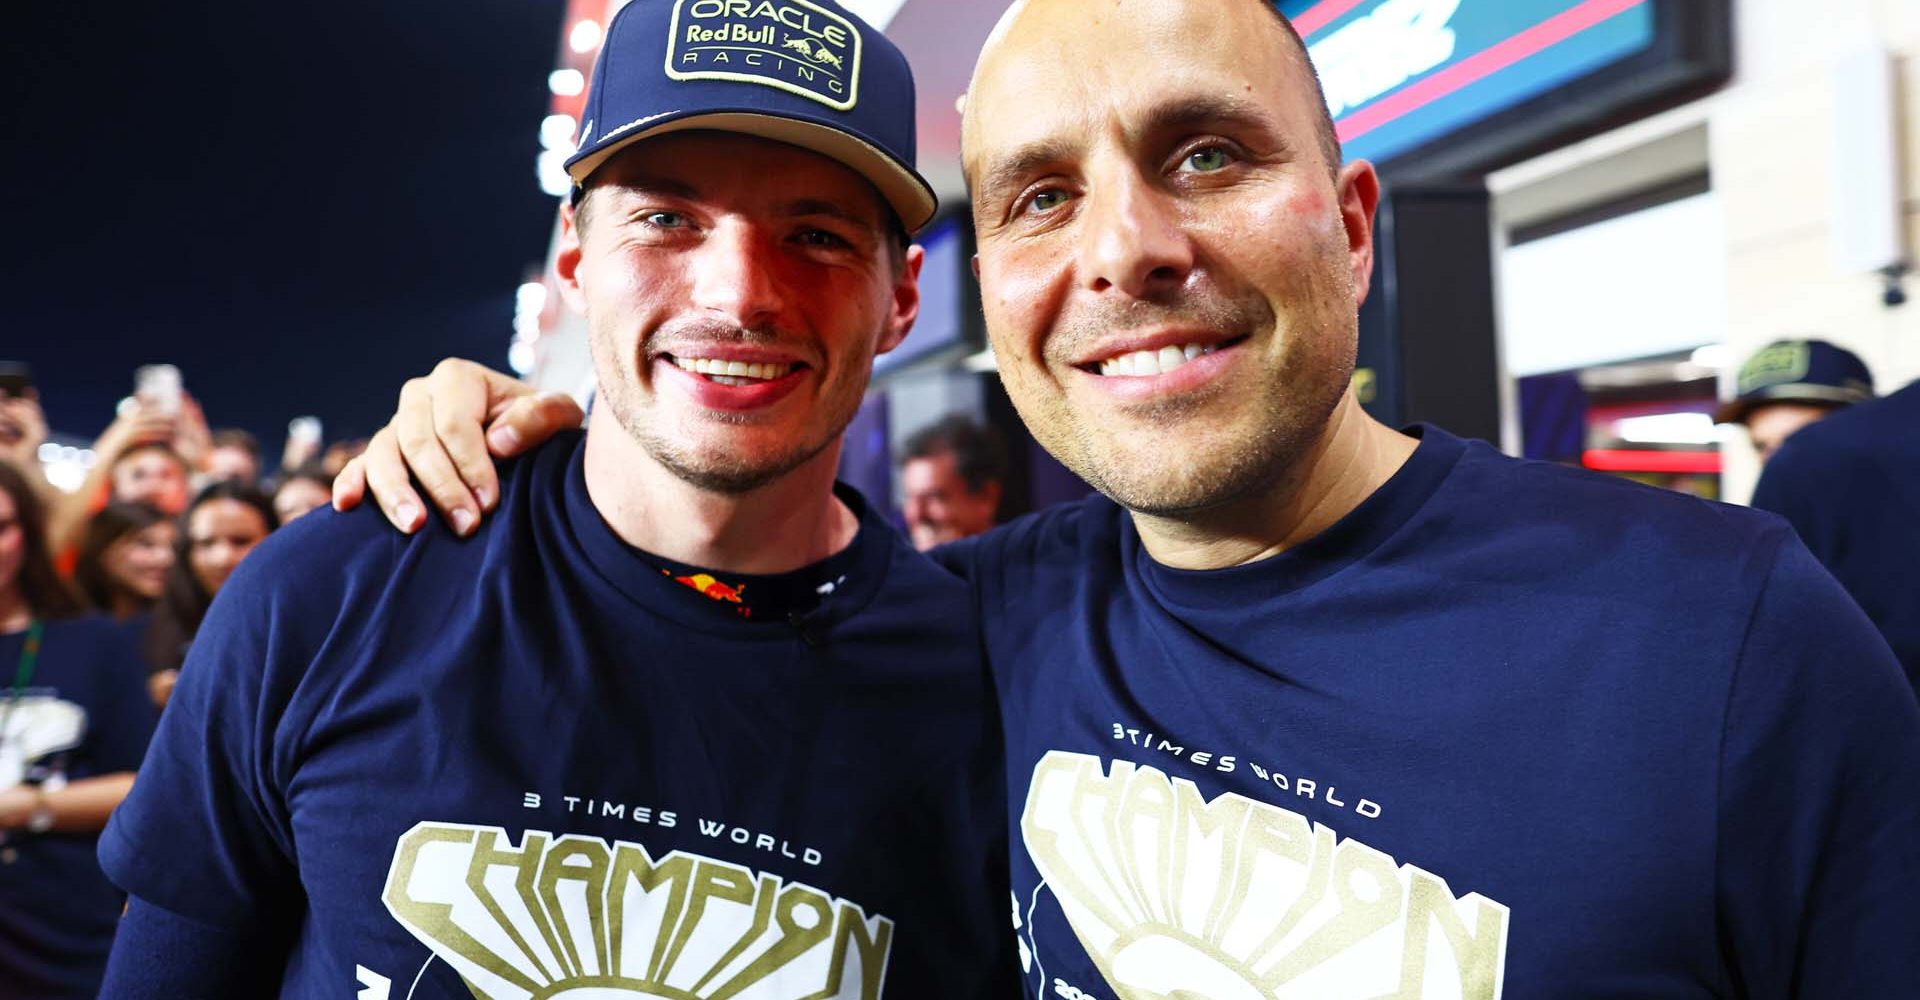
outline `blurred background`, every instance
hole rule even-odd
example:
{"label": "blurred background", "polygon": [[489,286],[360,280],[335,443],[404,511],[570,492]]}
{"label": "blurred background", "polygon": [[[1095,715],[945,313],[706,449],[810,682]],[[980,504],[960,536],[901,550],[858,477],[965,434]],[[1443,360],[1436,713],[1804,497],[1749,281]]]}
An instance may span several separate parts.
{"label": "blurred background", "polygon": [[[1920,376],[1920,310],[1903,304],[1920,215],[1920,4],[1903,0],[1525,0],[1280,0],[1310,44],[1349,156],[1374,159],[1387,182],[1377,289],[1364,314],[1359,386],[1371,409],[1392,423],[1430,421],[1532,457],[1579,464],[1710,497],[1744,500],[1759,470],[1745,427],[1713,420],[1744,359],[1780,338],[1816,338],[1853,352],[1883,394]],[[78,487],[140,366],[167,363],[209,427],[248,430],[274,467],[295,417],[317,417],[322,445],[349,445],[382,423],[403,380],[457,354],[587,398],[592,386],[582,326],[553,293],[548,257],[584,88],[606,22],[623,0],[217,5],[189,1],[170,5],[12,4],[5,15],[6,232],[0,359],[25,363],[50,427],[40,455],[59,486]],[[947,209],[920,237],[928,252],[923,319],[903,350],[882,359],[842,472],[901,517],[910,500],[899,465],[910,437],[957,413],[995,431],[1004,462],[1000,517],[1084,492],[1022,432],[995,380],[973,288],[955,106],[980,43],[1005,6],[998,0],[860,0],[846,4],[903,46],[919,77],[920,161]]]}

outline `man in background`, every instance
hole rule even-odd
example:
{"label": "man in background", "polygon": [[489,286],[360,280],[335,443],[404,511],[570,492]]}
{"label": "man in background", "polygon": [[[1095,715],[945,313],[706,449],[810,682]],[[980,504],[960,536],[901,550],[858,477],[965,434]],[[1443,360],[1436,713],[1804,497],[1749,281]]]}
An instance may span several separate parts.
{"label": "man in background", "polygon": [[1769,460],[1790,435],[1840,409],[1874,397],[1872,377],[1865,363],[1855,354],[1826,341],[1813,339],[1777,340],[1754,354],[1743,364],[1737,378],[1737,397],[1721,406],[1714,416],[1717,423],[1743,424],[1763,463]]}
{"label": "man in background", "polygon": [[1831,571],[1877,625],[1901,661],[1909,679],[1920,689],[1920,528],[1914,521],[1920,514],[1920,382],[1882,398],[1857,405],[1795,435],[1766,466],[1754,493],[1753,506],[1786,516],[1814,555]]}
{"label": "man in background", "polygon": [[904,495],[904,515],[914,547],[921,551],[988,531],[995,523],[1007,470],[1006,448],[998,433],[957,412],[913,434],[905,444],[901,473]]}

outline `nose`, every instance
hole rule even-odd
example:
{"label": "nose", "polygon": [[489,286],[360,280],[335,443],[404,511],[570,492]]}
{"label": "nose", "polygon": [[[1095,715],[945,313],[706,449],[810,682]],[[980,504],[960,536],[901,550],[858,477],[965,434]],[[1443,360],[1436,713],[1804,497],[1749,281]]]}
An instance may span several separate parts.
{"label": "nose", "polygon": [[1192,245],[1172,198],[1149,183],[1134,169],[1116,171],[1087,195],[1087,224],[1081,240],[1081,267],[1084,287],[1096,292],[1115,291],[1132,298],[1153,298],[1183,284],[1194,265]]}
{"label": "nose", "polygon": [[751,329],[764,326],[784,309],[785,299],[776,270],[775,251],[754,227],[735,223],[723,223],[710,232],[697,251],[693,265],[693,305],[742,328]]}

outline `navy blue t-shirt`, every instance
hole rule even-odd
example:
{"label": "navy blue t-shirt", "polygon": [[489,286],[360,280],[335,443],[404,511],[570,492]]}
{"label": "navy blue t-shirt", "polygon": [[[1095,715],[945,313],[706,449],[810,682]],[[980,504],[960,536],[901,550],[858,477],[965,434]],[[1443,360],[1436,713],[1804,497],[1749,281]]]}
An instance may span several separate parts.
{"label": "navy blue t-shirt", "polygon": [[[5,705],[13,688],[27,633],[0,634],[0,789],[23,782],[55,790],[72,781],[136,770],[153,731],[155,713],[145,685],[146,671],[136,644],[123,628],[104,617],[90,616],[47,622],[31,677],[10,711]],[[16,831],[0,832],[0,985],[0,997],[16,1000],[95,997],[124,898],[104,876],[95,857],[96,834]]]}
{"label": "navy blue t-shirt", "polygon": [[504,469],[501,507],[472,539],[457,540],[436,526],[408,539],[372,511],[310,515],[261,544],[221,592],[198,636],[135,791],[109,827],[100,851],[110,876],[137,898],[213,926],[274,928],[291,938],[280,995],[519,999],[585,990],[595,996],[881,997],[1004,996],[1015,970],[1005,926],[1003,783],[991,695],[964,586],[916,554],[849,491],[860,524],[845,582],[800,620],[750,620],[722,611],[616,537],[590,503],[582,474],[583,437],[569,434]]}
{"label": "navy blue t-shirt", "polygon": [[1915,527],[1920,511],[1920,382],[1881,399],[1862,403],[1806,427],[1791,436],[1764,469],[1753,497],[1753,506],[1784,515],[1816,557],[1833,573],[1885,635],[1914,685],[1920,689],[1920,528]]}
{"label": "navy blue t-shirt", "polygon": [[1030,996],[1272,998],[1912,997],[1920,974],[1920,709],[1874,629],[1778,519],[1548,465],[1522,462],[1427,427],[1412,459],[1381,489],[1327,532],[1272,559],[1214,572],[1175,571],[1152,560],[1124,511],[1101,498],[1040,514],[941,553],[975,585],[1008,738],[1015,920]]}

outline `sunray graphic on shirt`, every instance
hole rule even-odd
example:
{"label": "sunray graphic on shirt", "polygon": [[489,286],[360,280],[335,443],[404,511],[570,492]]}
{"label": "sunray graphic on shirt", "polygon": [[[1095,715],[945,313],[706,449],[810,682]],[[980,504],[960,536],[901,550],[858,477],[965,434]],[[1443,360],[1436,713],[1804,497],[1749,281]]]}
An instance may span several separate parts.
{"label": "sunray graphic on shirt", "polygon": [[1445,880],[1282,808],[1230,792],[1205,800],[1193,782],[1118,759],[1107,769],[1099,756],[1052,750],[1035,765],[1020,825],[1028,852],[1086,953],[1121,1000],[1205,997],[1214,1000],[1498,1000],[1503,990],[1509,908],[1475,892],[1456,898]]}
{"label": "sunray graphic on shirt", "polygon": [[411,934],[457,971],[477,1000],[629,1000],[646,997],[686,1000],[875,1000],[881,995],[893,933],[892,920],[811,886],[724,861],[676,850],[656,859],[640,844],[528,830],[516,845],[504,828],[422,822],[399,839],[382,898],[388,910]]}

